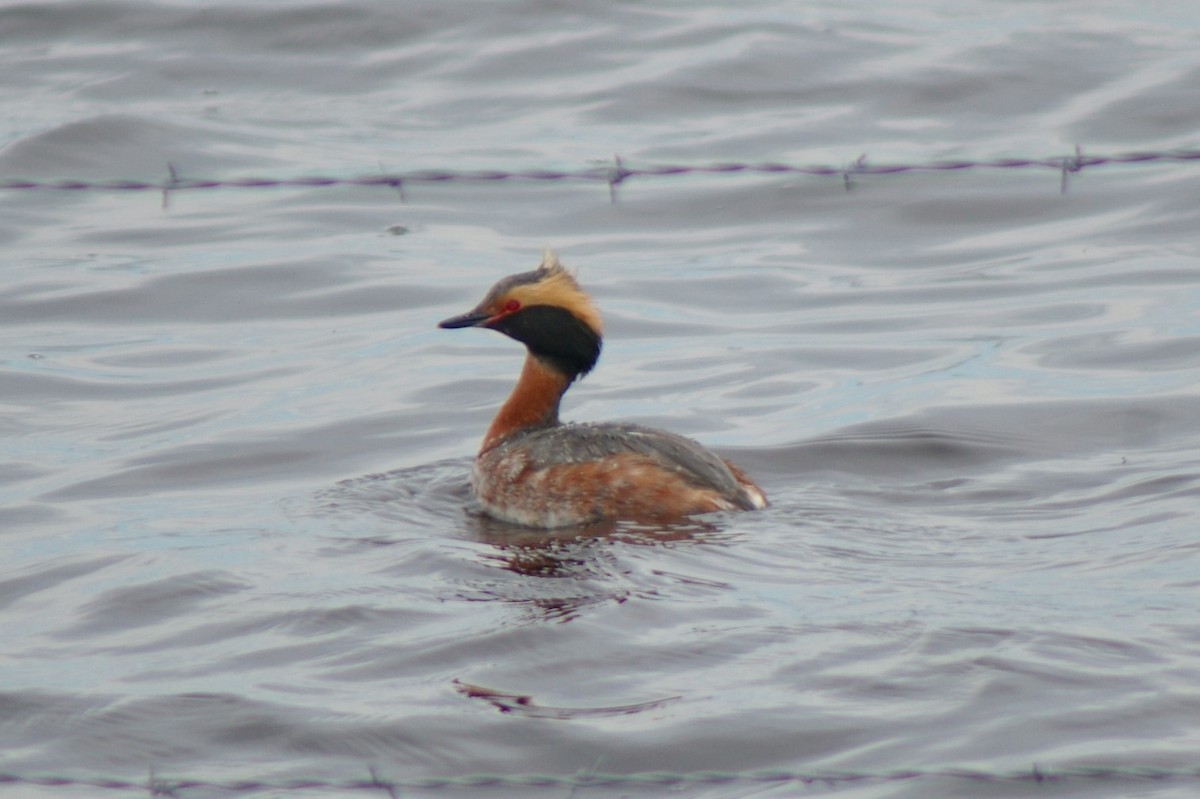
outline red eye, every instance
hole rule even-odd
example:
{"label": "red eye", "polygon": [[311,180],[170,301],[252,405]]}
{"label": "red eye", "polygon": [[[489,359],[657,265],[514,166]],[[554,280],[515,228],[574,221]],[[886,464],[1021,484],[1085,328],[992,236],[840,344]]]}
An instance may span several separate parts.
{"label": "red eye", "polygon": [[512,313],[520,309],[521,305],[519,301],[515,299],[509,299],[504,306],[504,312],[508,313]]}

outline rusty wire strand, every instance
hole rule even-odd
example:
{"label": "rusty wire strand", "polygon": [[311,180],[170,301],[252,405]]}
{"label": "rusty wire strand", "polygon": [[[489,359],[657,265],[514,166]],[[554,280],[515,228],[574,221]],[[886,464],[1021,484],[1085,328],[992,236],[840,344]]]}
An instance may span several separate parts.
{"label": "rusty wire strand", "polygon": [[848,190],[856,176],[887,176],[907,173],[1005,169],[1048,169],[1060,172],[1060,191],[1067,191],[1069,176],[1088,168],[1118,165],[1200,162],[1200,149],[1125,152],[1106,155],[1086,155],[1078,145],[1072,155],[1041,158],[1014,158],[935,160],[922,163],[872,163],[863,155],[848,165],[796,164],[781,162],[721,162],[706,164],[649,164],[632,167],[616,155],[611,164],[571,170],[537,169],[512,170],[496,169],[457,170],[453,169],[425,169],[353,176],[315,175],[282,178],[249,176],[227,178],[183,177],[175,164],[168,164],[168,176],[162,180],[98,179],[40,179],[0,178],[0,191],[49,191],[162,192],[164,208],[168,206],[170,193],[181,191],[227,189],[385,187],[398,191],[403,200],[405,186],[453,182],[494,183],[509,181],[581,181],[608,184],[611,202],[617,202],[617,188],[634,178],[665,178],[689,175],[726,175],[735,174],[792,175],[841,178]]}
{"label": "rusty wire strand", "polygon": [[268,791],[281,793],[306,791],[377,792],[395,799],[405,790],[459,790],[473,788],[594,788],[677,787],[731,784],[791,784],[834,788],[848,784],[940,779],[976,783],[1052,783],[1104,781],[1148,782],[1200,780],[1200,766],[1176,768],[1125,766],[1042,767],[1035,763],[1029,768],[1005,771],[952,767],[858,772],[839,770],[817,770],[804,772],[781,769],[740,771],[650,772],[626,774],[604,773],[589,769],[570,774],[475,774],[387,779],[374,767],[369,768],[369,777],[337,780],[299,778],[278,780],[248,779],[214,780],[181,777],[167,778],[151,770],[146,780],[42,774],[0,773],[0,785],[48,788],[82,788],[113,792],[150,792],[152,796],[184,797],[189,791],[247,794]]}

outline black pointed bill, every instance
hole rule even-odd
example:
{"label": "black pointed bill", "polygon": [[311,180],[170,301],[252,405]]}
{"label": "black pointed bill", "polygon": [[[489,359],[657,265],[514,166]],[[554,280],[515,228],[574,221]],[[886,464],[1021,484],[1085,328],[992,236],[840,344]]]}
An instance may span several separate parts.
{"label": "black pointed bill", "polygon": [[477,326],[481,325],[493,316],[489,313],[476,310],[473,310],[466,313],[443,320],[438,325],[439,328],[448,329],[453,329]]}

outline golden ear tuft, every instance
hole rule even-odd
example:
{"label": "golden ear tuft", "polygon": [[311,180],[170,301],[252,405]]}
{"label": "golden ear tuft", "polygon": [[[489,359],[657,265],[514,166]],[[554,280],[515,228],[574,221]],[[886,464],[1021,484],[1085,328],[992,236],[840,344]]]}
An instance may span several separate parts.
{"label": "golden ear tuft", "polygon": [[542,260],[535,273],[537,277],[536,282],[518,286],[511,290],[511,295],[523,305],[551,305],[567,309],[580,319],[597,334],[601,335],[603,327],[600,314],[575,279],[571,271],[565,268],[552,248],[543,252]]}

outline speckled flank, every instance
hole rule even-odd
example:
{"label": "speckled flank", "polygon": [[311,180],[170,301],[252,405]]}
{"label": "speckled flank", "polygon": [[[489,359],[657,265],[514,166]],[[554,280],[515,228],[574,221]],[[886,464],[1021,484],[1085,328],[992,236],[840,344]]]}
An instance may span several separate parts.
{"label": "speckled flank", "polygon": [[596,461],[540,467],[530,462],[527,450],[517,447],[483,453],[478,459],[472,477],[472,484],[480,503],[490,515],[518,524],[548,528],[583,524],[613,518],[649,521],[672,521],[692,514],[739,509],[737,504],[714,489],[696,486],[684,475],[666,468],[649,457],[632,453],[612,456]]}

